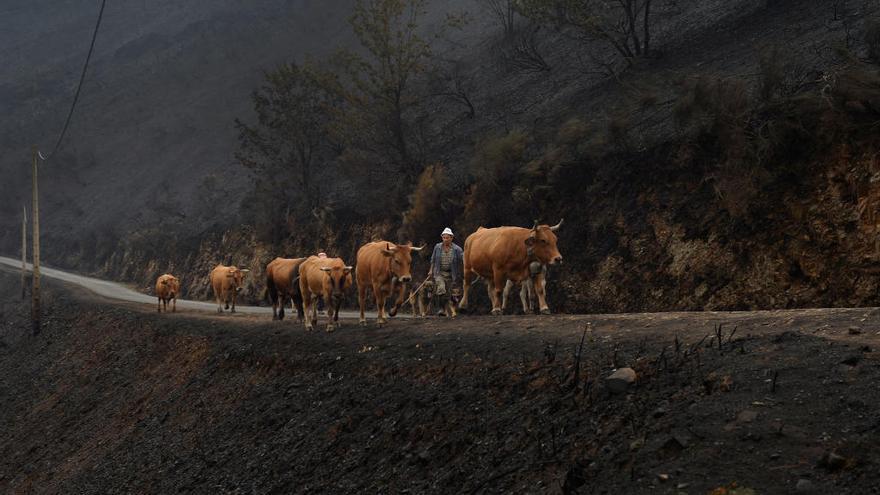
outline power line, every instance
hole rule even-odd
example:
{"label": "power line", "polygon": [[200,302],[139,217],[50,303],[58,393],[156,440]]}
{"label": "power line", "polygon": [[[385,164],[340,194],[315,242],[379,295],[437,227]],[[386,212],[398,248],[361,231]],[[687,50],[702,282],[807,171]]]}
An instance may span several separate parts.
{"label": "power line", "polygon": [[81,75],[70,110],[67,116],[64,126],[52,151],[46,156],[38,152],[41,159],[45,161],[55,154],[59,148],[67,131],[78,100],[95,44],[96,39],[106,3],[106,0],[102,0],[101,6],[96,23],[87,56],[84,63]]}

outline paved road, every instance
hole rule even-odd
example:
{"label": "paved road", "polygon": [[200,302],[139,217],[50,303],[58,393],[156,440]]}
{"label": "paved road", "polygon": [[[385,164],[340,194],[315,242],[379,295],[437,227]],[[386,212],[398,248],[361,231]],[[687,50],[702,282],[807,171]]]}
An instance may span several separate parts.
{"label": "paved road", "polygon": [[[59,280],[74,284],[85,288],[104,298],[115,300],[155,305],[157,301],[155,297],[135,291],[117,283],[75,274],[41,265],[41,275],[45,277]],[[207,302],[177,299],[177,308],[216,313],[217,307],[214,302]],[[236,305],[236,311],[249,314],[271,314],[271,307]],[[9,267],[20,271],[22,261],[0,256],[0,266]],[[354,311],[340,311],[340,318],[354,319],[359,317],[359,313]],[[367,318],[375,318],[375,313],[367,313]],[[404,313],[399,313],[398,317],[409,317]],[[26,266],[31,270],[31,263]]]}

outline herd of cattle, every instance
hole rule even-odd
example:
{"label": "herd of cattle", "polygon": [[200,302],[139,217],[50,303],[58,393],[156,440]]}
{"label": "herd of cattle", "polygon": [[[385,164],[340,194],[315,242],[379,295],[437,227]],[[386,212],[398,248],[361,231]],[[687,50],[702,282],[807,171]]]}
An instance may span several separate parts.
{"label": "herd of cattle", "polygon": [[[338,324],[339,311],[346,292],[353,284],[351,271],[355,270],[360,310],[360,324],[365,325],[366,290],[371,287],[378,311],[377,323],[381,325],[387,322],[385,306],[388,297],[397,297],[387,315],[394,317],[406,300],[424,317],[431,310],[432,282],[427,280],[416,287],[410,287],[412,254],[424,248],[376,240],[363,246],[357,252],[356,270],[341,259],[313,256],[302,258],[276,258],[266,266],[266,294],[273,305],[273,319],[283,320],[285,306],[289,301],[296,309],[300,320],[304,320],[306,329],[311,331],[317,323],[317,302],[320,297],[327,306],[328,331],[333,331]],[[555,226],[535,223],[532,228],[512,227],[480,228],[465,239],[463,262],[463,295],[457,307],[467,309],[470,287],[479,279],[485,280],[492,305],[492,315],[502,314],[508,295],[514,283],[521,284],[520,296],[524,312],[531,312],[534,297],[542,314],[550,313],[545,294],[547,266],[561,263],[562,257],[558,250],[556,232],[562,224],[562,220]],[[219,265],[210,272],[210,283],[220,313],[225,308],[235,312],[236,296],[242,290],[244,276],[250,271],[232,266]],[[160,313],[172,300],[172,311],[176,311],[176,298],[180,291],[180,281],[169,273],[157,279],[156,290]],[[449,316],[456,314],[451,306]]]}

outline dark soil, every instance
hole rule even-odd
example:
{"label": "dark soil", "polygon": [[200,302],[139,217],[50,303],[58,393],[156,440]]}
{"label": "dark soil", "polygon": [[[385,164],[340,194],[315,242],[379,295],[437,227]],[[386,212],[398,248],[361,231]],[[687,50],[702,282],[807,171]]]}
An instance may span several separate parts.
{"label": "dark soil", "polygon": [[[762,493],[791,493],[800,479],[810,480],[815,493],[880,493],[880,449],[878,439],[880,311],[869,309],[530,317],[465,316],[458,319],[396,320],[383,329],[362,329],[349,319],[337,333],[307,333],[295,322],[271,322],[265,318],[152,313],[152,308],[109,304],[62,285],[47,283],[43,333],[31,337],[27,307],[18,302],[17,276],[0,271],[0,399],[0,493],[481,493],[704,493],[734,484]],[[612,395],[602,380],[617,366],[636,369],[639,381],[625,394]],[[719,347],[714,328],[721,323],[722,342]]]}

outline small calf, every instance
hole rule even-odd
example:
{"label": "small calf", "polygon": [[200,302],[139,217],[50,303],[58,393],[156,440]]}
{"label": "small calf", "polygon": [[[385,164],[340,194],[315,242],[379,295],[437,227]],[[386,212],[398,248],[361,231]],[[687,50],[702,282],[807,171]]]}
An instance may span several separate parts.
{"label": "small calf", "polygon": [[164,306],[165,313],[167,310],[167,303],[170,299],[172,302],[172,312],[176,312],[176,298],[180,291],[180,284],[179,279],[169,274],[164,274],[159,277],[156,284],[156,295],[158,299],[157,308],[157,312],[162,312]]}

